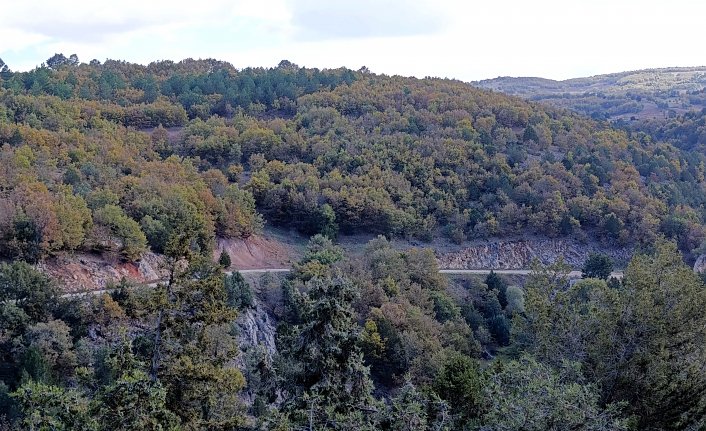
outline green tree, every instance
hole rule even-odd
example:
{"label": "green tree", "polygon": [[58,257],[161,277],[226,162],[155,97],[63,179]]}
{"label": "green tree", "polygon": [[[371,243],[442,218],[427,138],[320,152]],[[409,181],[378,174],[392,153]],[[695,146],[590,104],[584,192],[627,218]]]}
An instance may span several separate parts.
{"label": "green tree", "polygon": [[12,396],[19,405],[22,415],[20,422],[22,428],[31,431],[45,431],[98,430],[98,423],[90,416],[88,400],[75,390],[67,389],[29,381],[13,392]]}
{"label": "green tree", "polygon": [[225,250],[223,250],[220,255],[219,258],[218,262],[222,269],[228,269],[231,267],[232,263],[229,253]]}
{"label": "green tree", "polygon": [[486,410],[481,419],[481,430],[507,431],[522,430],[533,431],[556,430],[615,431],[628,430],[628,422],[620,417],[621,410],[616,406],[601,407],[599,391],[593,386],[580,383],[580,373],[577,364],[566,363],[558,370],[553,369],[528,356],[524,356],[518,360],[504,363],[498,362],[488,378],[488,383],[484,390]]}
{"label": "green tree", "polygon": [[45,364],[53,371],[52,375],[58,380],[71,376],[75,369],[77,362],[76,356],[68,325],[60,320],[50,320],[46,322],[39,322],[27,328],[24,337],[27,348],[35,351],[40,354]]}
{"label": "green tree", "polygon": [[553,272],[545,269],[532,276],[526,286],[525,314],[516,320],[516,341],[543,362],[558,368],[563,360],[581,363],[584,375],[601,389],[601,402],[605,404],[627,402],[627,412],[637,418],[639,429],[654,430],[688,429],[702,419],[705,411],[706,378],[698,366],[706,357],[706,348],[700,340],[706,339],[706,318],[702,311],[706,304],[706,293],[697,274],[684,264],[675,244],[662,242],[657,244],[654,255],[637,255],[628,266],[620,289],[609,288],[603,280],[591,279],[582,280],[568,289],[565,276],[553,277]]}
{"label": "green tree", "polygon": [[340,247],[335,245],[329,238],[320,234],[317,234],[311,238],[307,246],[306,251],[301,260],[294,265],[293,271],[293,275],[303,281],[309,280],[315,277],[325,277],[330,271],[331,266],[335,263],[343,259],[343,251]]}
{"label": "green tree", "polygon": [[[127,216],[121,208],[115,205],[110,204],[100,207],[94,211],[94,220],[96,224],[105,227],[109,235],[107,239],[110,242],[113,238],[120,243],[119,253],[126,259],[131,261],[138,259],[143,252],[147,249],[147,239],[137,222]],[[104,246],[108,247],[111,245],[107,244]]]}
{"label": "green tree", "polygon": [[12,227],[4,233],[3,238],[0,238],[0,255],[11,259],[22,260],[32,264],[39,262],[42,258],[43,250],[42,245],[44,240],[42,231],[36,223],[24,214],[18,214],[12,222]]}
{"label": "green tree", "polygon": [[378,408],[372,394],[373,387],[368,368],[364,365],[360,347],[359,330],[355,322],[352,304],[357,292],[351,282],[338,274],[328,278],[313,278],[307,282],[303,292],[298,293],[297,308],[301,320],[279,336],[278,343],[280,347],[280,368],[287,383],[285,406],[294,421],[312,429],[327,429],[330,423],[342,422],[341,429],[347,429],[356,426],[371,430],[374,425]]}
{"label": "green tree", "polygon": [[608,280],[613,270],[613,260],[607,255],[599,253],[591,253],[584,263],[582,269],[582,278],[595,278],[603,280]]}
{"label": "green tree", "polygon": [[507,306],[507,301],[506,292],[508,285],[498,274],[491,270],[491,271],[486,277],[485,282],[489,290],[493,290],[497,292],[497,297],[500,304],[503,309]]}
{"label": "green tree", "polygon": [[408,378],[397,395],[391,401],[389,420],[390,422],[390,428],[396,431],[414,431],[427,429],[427,401],[424,396],[420,393]]}
{"label": "green tree", "polygon": [[14,305],[18,307],[34,322],[38,322],[49,318],[57,301],[58,291],[55,284],[45,275],[24,262],[15,262],[10,264],[0,264],[0,303],[7,301],[15,301]]}
{"label": "green tree", "polygon": [[234,270],[230,275],[226,275],[224,281],[228,305],[236,309],[251,308],[254,304],[254,299],[252,289],[249,283],[244,278],[240,272]]}
{"label": "green tree", "polygon": [[235,185],[230,185],[226,190],[222,198],[223,206],[223,210],[218,214],[217,225],[218,231],[220,235],[230,238],[246,238],[262,230],[264,223],[260,214],[258,214],[255,208],[255,201],[250,191],[242,190]]}
{"label": "green tree", "polygon": [[236,339],[229,328],[236,315],[236,310],[228,304],[228,298],[221,271],[206,258],[194,259],[185,270],[175,275],[166,289],[160,290],[161,304],[158,316],[151,370],[152,381],[159,382],[167,391],[166,401],[168,408],[179,416],[184,428],[209,429],[226,429],[242,425],[242,408],[237,393],[246,384],[240,371],[230,364],[237,351]]}
{"label": "green tree", "polygon": [[449,404],[452,412],[462,424],[478,417],[481,411],[482,401],[482,392],[483,383],[477,362],[462,353],[451,351],[445,355],[441,367],[433,382],[432,388],[439,396]]}
{"label": "green tree", "polygon": [[61,239],[60,243],[63,248],[69,250],[74,250],[83,245],[85,239],[93,224],[91,213],[85,201],[82,197],[75,195],[69,190],[62,190],[59,198],[56,204],[56,213],[60,228],[61,235]]}
{"label": "green tree", "polygon": [[101,426],[101,430],[110,431],[130,431],[134,430],[159,431],[178,430],[178,417],[166,408],[166,399],[167,393],[160,383],[151,381],[145,372],[133,370],[127,372],[101,391],[96,402],[95,415]]}

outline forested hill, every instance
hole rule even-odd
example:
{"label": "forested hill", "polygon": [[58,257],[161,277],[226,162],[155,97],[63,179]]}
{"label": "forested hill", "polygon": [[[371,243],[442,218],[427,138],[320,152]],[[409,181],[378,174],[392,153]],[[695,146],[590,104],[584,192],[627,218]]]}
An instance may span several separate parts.
{"label": "forested hill", "polygon": [[479,87],[538,101],[542,101],[558,107],[568,108],[598,119],[605,119],[631,121],[664,118],[701,110],[706,108],[706,67],[683,67],[631,71],[557,81],[549,79],[529,77],[501,77],[479,81],[472,84]]}
{"label": "forested hill", "polygon": [[227,63],[211,60],[162,61],[145,66],[118,61],[82,63],[58,54],[31,72],[13,73],[6,67],[0,75],[0,249],[6,257],[35,261],[62,250],[84,249],[118,254],[127,260],[137,259],[144,250],[180,254],[211,249],[215,236],[247,237],[267,223],[295,228],[305,234],[369,232],[427,240],[442,235],[460,243],[466,239],[534,234],[547,237],[596,238],[608,245],[650,243],[660,234],[676,239],[682,250],[691,251],[704,239],[704,157],[642,136],[641,140],[578,115],[480,89],[452,80],[392,77],[361,71],[306,69],[283,60],[276,68],[237,70]]}

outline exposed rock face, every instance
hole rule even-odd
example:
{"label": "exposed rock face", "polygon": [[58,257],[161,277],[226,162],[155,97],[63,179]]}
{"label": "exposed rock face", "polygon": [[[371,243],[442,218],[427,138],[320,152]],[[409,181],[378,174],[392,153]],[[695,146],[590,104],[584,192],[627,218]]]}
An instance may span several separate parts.
{"label": "exposed rock face", "polygon": [[263,375],[265,369],[274,370],[273,362],[277,352],[275,343],[276,331],[276,323],[273,317],[262,302],[256,298],[253,303],[253,307],[240,311],[236,322],[238,329],[238,345],[240,351],[234,362],[235,366],[243,372],[247,382],[247,387],[241,392],[241,396],[246,405],[252,405],[256,398],[258,391],[268,384],[265,381],[267,377]]}
{"label": "exposed rock face", "polygon": [[139,262],[124,262],[114,261],[95,254],[79,253],[72,255],[65,255],[54,257],[39,265],[39,269],[56,279],[62,284],[65,291],[70,292],[104,289],[110,283],[116,283],[123,279],[140,283],[149,282],[164,278],[169,275],[165,271],[164,257],[150,252],[144,254]]}
{"label": "exposed rock face", "polygon": [[693,268],[694,272],[698,273],[705,272],[706,270],[706,255],[699,255],[695,262],[695,263]]}
{"label": "exposed rock face", "polygon": [[276,330],[276,325],[272,317],[260,301],[256,299],[254,301],[254,307],[240,311],[237,321],[236,320],[239,330],[238,339],[241,349],[245,350],[257,346],[262,346],[269,356],[273,356],[276,352],[275,338]]}
{"label": "exposed rock face", "polygon": [[619,266],[624,265],[630,258],[632,254],[632,248],[604,249],[596,245],[580,244],[574,241],[563,239],[539,239],[535,240],[522,240],[512,241],[498,240],[466,248],[459,251],[444,253],[437,253],[440,268],[449,269],[528,269],[535,258],[544,264],[548,264],[554,262],[563,256],[565,262],[575,268],[580,268],[591,252],[600,252],[610,255]]}

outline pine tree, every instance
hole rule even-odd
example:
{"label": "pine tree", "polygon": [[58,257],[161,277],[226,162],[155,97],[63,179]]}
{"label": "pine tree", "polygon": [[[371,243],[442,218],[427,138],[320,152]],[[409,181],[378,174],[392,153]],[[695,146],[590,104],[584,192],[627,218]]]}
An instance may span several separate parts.
{"label": "pine tree", "polygon": [[236,394],[246,385],[240,370],[230,365],[237,352],[237,343],[229,326],[236,316],[236,310],[229,305],[221,271],[206,258],[195,259],[184,272],[176,276],[161,310],[159,367],[155,379],[167,389],[166,403],[169,409],[177,414],[185,428],[220,429],[239,426],[242,422],[242,406]]}
{"label": "pine tree", "polygon": [[226,269],[230,268],[232,264],[230,256],[228,252],[224,250],[221,253],[218,261],[220,266],[225,269]]}

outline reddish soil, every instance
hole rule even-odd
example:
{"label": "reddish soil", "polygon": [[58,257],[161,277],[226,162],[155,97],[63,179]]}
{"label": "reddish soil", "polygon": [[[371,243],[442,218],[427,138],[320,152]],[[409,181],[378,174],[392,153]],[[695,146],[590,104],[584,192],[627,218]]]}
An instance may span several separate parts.
{"label": "reddish soil", "polygon": [[289,268],[293,262],[297,260],[297,251],[290,245],[272,238],[254,235],[246,239],[229,239],[219,238],[213,254],[215,259],[218,259],[222,251],[226,251],[230,256],[232,264],[231,269],[259,269],[282,268]]}

